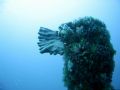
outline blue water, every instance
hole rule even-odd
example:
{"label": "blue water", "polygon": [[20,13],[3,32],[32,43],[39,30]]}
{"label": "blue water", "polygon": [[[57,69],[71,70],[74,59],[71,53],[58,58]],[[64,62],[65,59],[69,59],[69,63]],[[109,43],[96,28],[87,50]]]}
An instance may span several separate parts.
{"label": "blue water", "polygon": [[80,17],[88,16],[92,16],[101,20],[105,23],[111,35],[111,41],[117,53],[116,54],[114,58],[115,62],[115,69],[113,75],[113,85],[117,90],[120,89],[120,64],[119,66],[120,61],[119,56],[120,58],[120,11],[119,7],[120,5],[120,1],[118,0],[0,0],[0,90],[67,90],[64,86],[64,84],[62,80],[63,74],[63,65],[64,63],[61,55],[52,56],[48,54],[40,54],[38,49],[40,48],[37,46],[38,38],[38,34],[37,34],[40,26],[50,28],[54,30],[58,30],[57,27],[62,23],[66,22],[71,21]]}

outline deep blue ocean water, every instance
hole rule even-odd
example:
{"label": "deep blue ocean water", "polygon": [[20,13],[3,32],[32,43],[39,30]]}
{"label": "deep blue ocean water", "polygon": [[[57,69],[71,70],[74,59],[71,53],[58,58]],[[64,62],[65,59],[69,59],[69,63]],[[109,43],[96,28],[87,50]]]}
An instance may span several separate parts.
{"label": "deep blue ocean water", "polygon": [[38,38],[38,31],[40,27],[41,26],[49,28],[53,30],[58,30],[58,26],[63,23],[66,22],[71,21],[80,17],[89,16],[91,16],[99,19],[105,23],[110,33],[111,37],[111,41],[116,51],[116,54],[114,58],[115,62],[115,69],[113,75],[113,80],[112,84],[116,90],[120,89],[120,55],[120,8],[119,10],[120,5],[120,1],[118,0],[0,0],[0,90],[67,90],[65,86],[64,88],[63,77],[63,64],[64,64],[62,56],[58,55],[54,56],[47,54],[40,54],[38,48],[39,50],[38,44],[37,46]]}

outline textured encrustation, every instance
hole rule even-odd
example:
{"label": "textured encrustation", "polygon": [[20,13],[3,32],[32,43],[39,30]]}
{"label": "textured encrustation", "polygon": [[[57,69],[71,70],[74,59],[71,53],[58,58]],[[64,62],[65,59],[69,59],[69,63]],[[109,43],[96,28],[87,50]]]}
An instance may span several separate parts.
{"label": "textured encrustation", "polygon": [[[61,51],[64,56],[64,75],[64,81],[65,85],[68,89],[69,90],[111,90],[113,89],[111,83],[112,79],[112,75],[114,68],[114,62],[113,57],[115,53],[115,51],[110,41],[110,36],[108,31],[104,23],[97,19],[95,19],[91,17],[83,17],[85,18],[81,18],[72,22],[65,23],[59,26],[59,32],[48,31],[50,30],[48,29],[41,28],[39,34],[40,34],[39,38],[40,42],[42,40],[43,43],[39,42],[41,53],[47,53],[60,54]],[[49,40],[47,42],[48,37],[45,36],[50,36]],[[43,37],[42,34],[43,31],[45,33]],[[51,40],[55,41],[51,43],[48,42],[51,42]],[[58,43],[59,41],[59,45]],[[60,45],[61,43],[61,47]]]}

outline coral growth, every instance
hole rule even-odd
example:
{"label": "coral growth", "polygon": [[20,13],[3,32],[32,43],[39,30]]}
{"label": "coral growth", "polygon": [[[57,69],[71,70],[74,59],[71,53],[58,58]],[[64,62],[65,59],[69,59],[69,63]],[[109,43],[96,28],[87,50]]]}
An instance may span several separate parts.
{"label": "coral growth", "polygon": [[[65,23],[60,26],[59,27],[59,31],[55,32],[48,29],[41,28],[39,32],[39,40],[40,42],[38,44],[40,47],[41,54],[42,53],[59,54],[64,55],[64,70],[63,68],[64,76],[64,81],[65,85],[68,89],[69,90],[111,90],[113,89],[111,83],[112,79],[112,75],[114,68],[114,62],[113,57],[115,53],[115,51],[110,41],[110,36],[108,31],[104,23],[97,19],[95,19],[91,17],[83,17],[85,18],[81,18],[72,22]],[[45,32],[43,32],[47,30],[49,31]],[[59,41],[59,45],[58,43]]]}

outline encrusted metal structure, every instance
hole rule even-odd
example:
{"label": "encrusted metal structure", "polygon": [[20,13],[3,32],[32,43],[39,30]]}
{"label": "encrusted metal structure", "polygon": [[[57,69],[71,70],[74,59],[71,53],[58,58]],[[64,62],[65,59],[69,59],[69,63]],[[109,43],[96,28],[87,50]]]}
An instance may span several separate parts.
{"label": "encrusted metal structure", "polygon": [[40,53],[49,53],[53,55],[59,54],[64,56],[64,70],[63,68],[64,76],[64,81],[65,85],[68,89],[69,90],[113,90],[113,88],[111,84],[112,79],[112,75],[114,68],[114,58],[115,51],[110,41],[110,35],[104,23],[99,20],[92,17],[83,17],[85,18],[81,18],[72,22],[65,23],[59,26],[59,31],[55,31],[42,27],[40,28],[39,33],[39,42],[38,44],[40,48]]}

